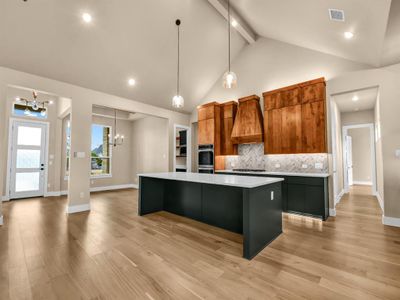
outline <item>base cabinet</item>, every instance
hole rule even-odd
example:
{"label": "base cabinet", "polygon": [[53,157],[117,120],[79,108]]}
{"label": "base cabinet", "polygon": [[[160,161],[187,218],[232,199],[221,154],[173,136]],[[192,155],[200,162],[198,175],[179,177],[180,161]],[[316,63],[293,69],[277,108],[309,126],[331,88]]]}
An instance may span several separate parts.
{"label": "base cabinet", "polygon": [[328,178],[313,177],[281,176],[277,175],[243,174],[224,172],[223,174],[239,175],[244,176],[252,176],[275,177],[283,178],[285,179],[282,185],[282,210],[285,212],[293,213],[322,218],[325,221],[329,216],[328,180]]}

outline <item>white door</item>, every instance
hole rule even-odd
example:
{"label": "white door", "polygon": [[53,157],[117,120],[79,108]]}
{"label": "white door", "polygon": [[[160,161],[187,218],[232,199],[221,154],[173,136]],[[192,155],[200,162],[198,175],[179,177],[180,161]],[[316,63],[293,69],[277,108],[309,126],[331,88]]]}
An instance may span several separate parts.
{"label": "white door", "polygon": [[44,194],[46,141],[47,125],[42,123],[14,121],[11,129],[12,131],[11,161],[10,180],[10,198],[12,199],[43,196]]}
{"label": "white door", "polygon": [[352,153],[352,137],[350,136],[346,136],[346,152],[347,168],[347,172],[348,186],[352,186],[353,184],[353,172]]}

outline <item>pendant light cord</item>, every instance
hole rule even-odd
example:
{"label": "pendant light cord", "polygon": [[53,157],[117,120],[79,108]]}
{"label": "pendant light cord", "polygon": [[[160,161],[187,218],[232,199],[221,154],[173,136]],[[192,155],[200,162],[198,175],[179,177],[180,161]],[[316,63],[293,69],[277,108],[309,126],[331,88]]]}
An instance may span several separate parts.
{"label": "pendant light cord", "polygon": [[230,15],[230,0],[228,0],[228,33],[228,70],[230,73],[231,65],[231,32]]}
{"label": "pendant light cord", "polygon": [[179,19],[175,21],[178,28],[177,29],[178,44],[177,55],[177,95],[181,95],[179,94],[180,84],[180,23],[181,23]]}

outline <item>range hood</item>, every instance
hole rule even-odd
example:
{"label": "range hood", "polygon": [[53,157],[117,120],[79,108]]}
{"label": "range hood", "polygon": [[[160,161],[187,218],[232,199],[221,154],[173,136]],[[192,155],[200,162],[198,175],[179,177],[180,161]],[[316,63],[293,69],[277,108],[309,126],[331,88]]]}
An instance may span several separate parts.
{"label": "range hood", "polygon": [[239,105],[231,135],[231,139],[234,144],[261,143],[263,142],[264,131],[263,128],[263,118],[260,105],[260,98],[255,95],[250,96],[239,99]]}

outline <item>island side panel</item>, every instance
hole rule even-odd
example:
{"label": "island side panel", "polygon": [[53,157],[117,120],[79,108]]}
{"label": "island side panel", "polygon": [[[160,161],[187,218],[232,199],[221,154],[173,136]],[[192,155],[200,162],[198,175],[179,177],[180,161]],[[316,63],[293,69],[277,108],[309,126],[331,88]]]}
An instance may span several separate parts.
{"label": "island side panel", "polygon": [[202,190],[201,183],[196,183],[192,182],[171,180],[166,180],[164,190],[165,194],[164,203],[164,210],[172,213],[194,219],[202,222]]}
{"label": "island side panel", "polygon": [[165,180],[140,176],[139,178],[138,213],[141,216],[147,214],[156,212],[164,210],[164,188]]}
{"label": "island side panel", "polygon": [[[282,184],[280,182],[273,184],[267,185],[260,187],[251,189],[243,188],[243,258],[251,259],[266,247],[270,243],[282,233],[282,192],[281,188]],[[272,190],[275,193],[272,200],[271,194]]]}
{"label": "island side panel", "polygon": [[218,227],[231,231],[242,234],[243,230],[243,213],[242,188],[238,187],[226,186],[207,184],[202,184],[202,210],[203,222]]}

